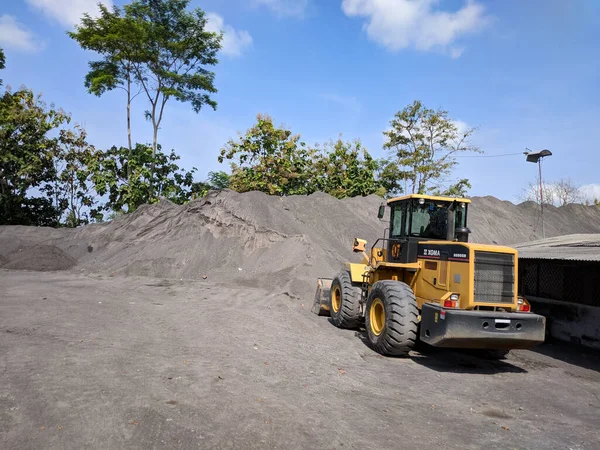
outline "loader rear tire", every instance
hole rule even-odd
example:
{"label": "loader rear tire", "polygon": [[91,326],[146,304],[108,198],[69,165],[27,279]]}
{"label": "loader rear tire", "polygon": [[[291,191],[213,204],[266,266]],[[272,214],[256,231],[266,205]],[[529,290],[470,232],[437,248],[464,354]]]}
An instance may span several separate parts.
{"label": "loader rear tire", "polygon": [[350,275],[348,271],[341,271],[333,279],[330,292],[330,315],[333,323],[337,328],[354,329],[359,326],[361,317],[360,308],[360,288],[353,286]]}
{"label": "loader rear tire", "polygon": [[408,285],[399,281],[386,280],[377,282],[371,288],[366,305],[365,320],[365,326],[369,343],[375,351],[383,355],[398,356],[407,356],[417,340],[418,316],[418,310],[415,295]]}

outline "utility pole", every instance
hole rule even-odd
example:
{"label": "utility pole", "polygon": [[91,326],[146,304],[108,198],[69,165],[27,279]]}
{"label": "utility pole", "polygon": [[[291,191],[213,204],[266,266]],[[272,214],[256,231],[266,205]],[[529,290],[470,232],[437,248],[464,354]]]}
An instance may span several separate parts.
{"label": "utility pole", "polygon": [[542,174],[542,168],[541,164],[544,157],[552,156],[552,152],[546,149],[542,150],[538,152],[533,152],[528,149],[525,150],[529,150],[523,153],[526,155],[526,162],[538,163],[539,174],[540,196],[541,215],[542,229],[542,233],[544,240],[546,236],[545,234],[544,213],[543,183]]}

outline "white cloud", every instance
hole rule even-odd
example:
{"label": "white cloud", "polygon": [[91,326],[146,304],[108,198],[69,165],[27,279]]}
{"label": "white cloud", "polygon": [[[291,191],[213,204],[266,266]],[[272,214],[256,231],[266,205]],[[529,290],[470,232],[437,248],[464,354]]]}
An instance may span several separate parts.
{"label": "white cloud", "polygon": [[462,135],[473,128],[467,123],[463,121],[459,120],[454,120],[452,121],[457,128],[458,133],[462,136]]}
{"label": "white cloud", "polygon": [[464,48],[454,47],[450,49],[450,54],[453,59],[456,59],[460,57],[463,53],[464,52]]}
{"label": "white cloud", "polygon": [[98,10],[97,4],[100,2],[110,8],[114,5],[112,0],[26,0],[26,2],[34,8],[42,12],[46,15],[64,25],[71,26],[79,23],[84,13],[87,13],[93,16],[97,14]]}
{"label": "white cloud", "polygon": [[223,31],[222,52],[226,55],[234,57],[240,56],[245,49],[251,46],[253,41],[251,36],[246,30],[235,30],[231,25],[225,25],[222,17],[214,13],[208,13],[206,16],[208,21],[206,29],[211,32],[218,32]]}
{"label": "white cloud", "polygon": [[303,17],[306,9],[308,5],[308,0],[254,0],[254,3],[258,5],[265,6],[269,8],[278,15],[283,16],[288,16]]}
{"label": "white cloud", "polygon": [[408,48],[413,48],[423,51],[438,49],[446,51],[454,58],[458,58],[463,52],[462,48],[451,46],[457,39],[466,34],[476,32],[486,25],[488,19],[484,12],[484,7],[473,0],[468,0],[462,8],[454,12],[435,10],[439,0],[342,0],[342,9],[348,17],[364,17],[366,21],[364,28],[371,39],[381,44],[393,52]]}
{"label": "white cloud", "polygon": [[595,184],[591,184],[580,186],[580,191],[584,200],[587,200],[594,203],[594,200],[600,200],[600,183]]}
{"label": "white cloud", "polygon": [[323,98],[323,99],[336,104],[345,109],[352,112],[357,113],[360,111],[360,104],[357,98],[353,96],[347,96],[332,94],[324,94],[320,96]]}
{"label": "white cloud", "polygon": [[35,42],[35,38],[33,33],[27,29],[12,16],[8,15],[2,15],[0,18],[0,46],[11,49],[30,52],[40,50],[42,46],[40,43]]}

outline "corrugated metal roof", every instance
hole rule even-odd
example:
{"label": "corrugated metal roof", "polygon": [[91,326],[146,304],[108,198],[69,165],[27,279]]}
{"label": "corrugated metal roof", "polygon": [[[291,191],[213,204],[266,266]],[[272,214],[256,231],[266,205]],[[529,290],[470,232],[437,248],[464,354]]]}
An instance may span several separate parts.
{"label": "corrugated metal roof", "polygon": [[514,246],[519,250],[519,259],[549,259],[579,261],[600,261],[600,234],[575,234],[571,235],[561,236],[521,244]]}

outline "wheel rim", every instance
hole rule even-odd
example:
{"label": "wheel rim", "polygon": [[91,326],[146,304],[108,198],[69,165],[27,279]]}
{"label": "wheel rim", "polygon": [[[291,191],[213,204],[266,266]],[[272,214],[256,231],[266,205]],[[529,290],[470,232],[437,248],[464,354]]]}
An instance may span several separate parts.
{"label": "wheel rim", "polygon": [[335,286],[333,289],[331,298],[332,300],[332,307],[333,311],[337,313],[340,310],[341,306],[341,291],[339,286]]}
{"label": "wheel rim", "polygon": [[379,336],[382,332],[385,326],[385,310],[383,302],[377,297],[372,303],[370,309],[370,326],[371,330],[375,335]]}

